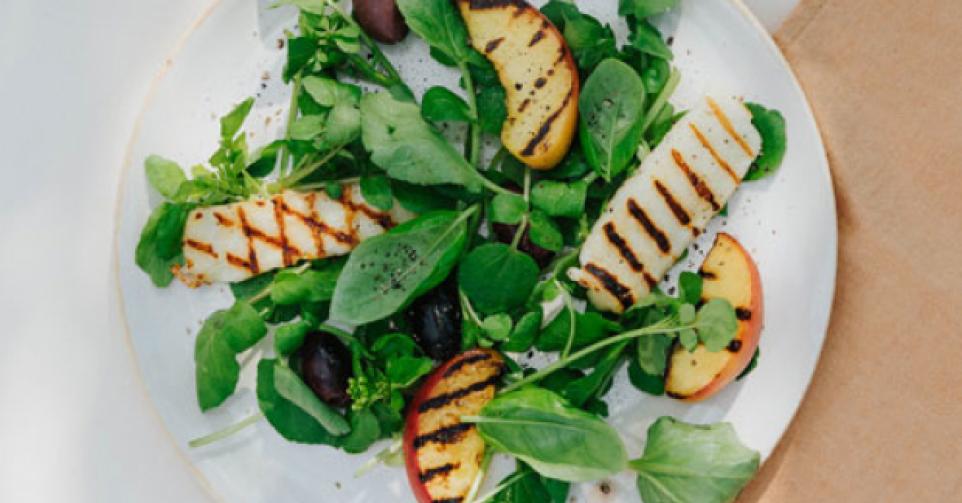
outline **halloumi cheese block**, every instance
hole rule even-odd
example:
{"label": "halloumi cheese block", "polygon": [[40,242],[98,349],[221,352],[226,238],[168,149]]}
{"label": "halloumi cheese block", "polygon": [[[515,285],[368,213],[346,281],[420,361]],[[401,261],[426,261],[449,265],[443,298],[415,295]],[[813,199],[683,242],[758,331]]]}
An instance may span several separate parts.
{"label": "halloumi cheese block", "polygon": [[237,282],[274,269],[295,265],[299,261],[347,254],[364,239],[381,234],[392,227],[414,217],[396,202],[390,211],[385,212],[368,205],[363,198],[358,183],[344,185],[340,198],[332,198],[324,191],[302,193],[289,190],[271,197],[259,197],[247,201],[195,209],[188,215],[183,238],[184,267],[175,267],[174,273],[185,284],[194,287],[213,282]]}
{"label": "halloumi cheese block", "polygon": [[587,289],[589,299],[597,309],[620,313],[649,293],[735,191],[760,149],[761,138],[751,121],[751,112],[735,98],[717,99],[707,97],[675,124],[659,145],[646,157],[637,171],[616,192],[584,243],[579,258],[581,267],[568,270],[569,277]]}

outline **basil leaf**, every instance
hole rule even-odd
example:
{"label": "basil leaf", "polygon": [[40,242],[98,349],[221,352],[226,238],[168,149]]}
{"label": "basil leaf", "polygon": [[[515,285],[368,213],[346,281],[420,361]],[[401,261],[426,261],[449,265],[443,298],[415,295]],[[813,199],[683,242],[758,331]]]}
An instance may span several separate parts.
{"label": "basil leaf", "polygon": [[430,213],[401,225],[384,234],[363,241],[351,254],[337,283],[333,297],[330,315],[333,319],[355,325],[360,325],[384,318],[398,311],[419,294],[439,284],[453,267],[466,242],[467,228],[465,221],[474,212],[470,210],[460,214],[446,211]]}
{"label": "basil leaf", "polygon": [[498,194],[492,198],[490,206],[489,218],[494,222],[515,225],[520,223],[527,209],[527,204],[522,196],[512,194]]}
{"label": "basil leaf", "polygon": [[195,341],[194,357],[195,361],[195,380],[198,403],[203,412],[223,403],[234,391],[238,381],[240,368],[235,355],[250,348],[266,335],[267,327],[256,311],[246,302],[237,301],[230,309],[216,311],[207,318],[201,328]]}
{"label": "basil leaf", "polygon": [[455,149],[422,118],[419,109],[416,104],[399,101],[386,92],[365,95],[361,101],[362,138],[365,147],[371,154],[371,160],[393,178],[421,185],[454,184],[461,185],[473,192],[481,191],[480,176]]}
{"label": "basil leaf", "polygon": [[434,122],[452,121],[465,122],[472,122],[474,119],[466,102],[462,98],[445,87],[439,86],[433,86],[424,95],[422,99],[422,104],[421,113],[424,119]]}
{"label": "basil leaf", "polygon": [[580,106],[580,140],[587,160],[600,176],[609,181],[624,170],[634,156],[643,133],[641,122],[644,110],[645,89],[640,77],[626,64],[615,59],[607,59],[589,76],[579,100]]}
{"label": "basil leaf", "polygon": [[768,109],[760,105],[752,103],[745,103],[752,114],[752,123],[758,131],[762,139],[761,151],[745,175],[745,180],[756,180],[764,178],[774,173],[780,166],[783,160],[787,145],[785,120],[778,110]]}
{"label": "basil leaf", "polygon": [[187,217],[195,205],[182,203],[169,203],[165,202],[155,208],[150,216],[143,229],[135,251],[135,262],[143,271],[149,275],[155,286],[162,287],[169,285],[173,278],[171,267],[182,262],[182,236]]}
{"label": "basil leaf", "polygon": [[733,308],[726,299],[715,298],[710,300],[699,309],[695,321],[699,338],[709,351],[714,352],[721,351],[729,344],[736,334],[738,327],[738,321]]}
{"label": "basil leaf", "polygon": [[705,503],[723,503],[732,501],[757,472],[760,461],[760,454],[742,445],[730,423],[720,423],[705,426],[688,424],[669,417],[661,417],[649,428],[643,457],[629,463],[630,467],[638,473],[637,486],[642,499],[647,503],[675,503],[682,501]]}
{"label": "basil leaf", "polygon": [[564,239],[559,228],[556,223],[549,218],[545,213],[539,210],[534,210],[529,215],[529,219],[528,236],[532,243],[546,250],[554,252],[558,252],[564,247]]}
{"label": "basil leaf", "polygon": [[288,440],[299,443],[339,445],[339,438],[328,431],[311,416],[296,405],[283,397],[275,387],[275,369],[277,365],[277,361],[273,359],[261,359],[257,367],[257,376],[256,393],[259,407],[267,420],[281,436]]}
{"label": "basil leaf", "polygon": [[319,399],[294,371],[279,361],[275,361],[274,368],[274,387],[279,395],[298,407],[314,419],[326,430],[333,435],[338,436],[348,433],[351,429],[344,417]]}
{"label": "basil leaf", "polygon": [[448,0],[397,0],[397,6],[409,27],[435,50],[441,53],[449,59],[455,62],[467,62],[474,51],[468,46],[467,31],[459,15],[455,10],[453,3]]}
{"label": "basil leaf", "polygon": [[492,313],[503,312],[524,304],[538,280],[539,268],[530,256],[518,251],[503,243],[488,243],[480,246],[469,253],[459,267],[458,279],[460,287],[476,309],[482,313]]}
{"label": "basil leaf", "polygon": [[180,166],[176,163],[172,161],[156,155],[149,155],[145,161],[145,170],[150,185],[166,198],[173,199],[177,194],[181,184],[186,180],[186,176]]}
{"label": "basil leaf", "polygon": [[613,475],[625,468],[627,460],[624,447],[616,431],[600,418],[571,406],[557,394],[541,388],[529,387],[499,396],[485,406],[479,417],[471,418],[484,440],[495,449],[512,455],[530,465],[535,471],[547,477],[570,482],[592,481]]}
{"label": "basil leaf", "polygon": [[561,182],[549,180],[542,180],[534,185],[531,192],[531,201],[533,206],[551,216],[576,218],[583,214],[587,192],[587,184],[582,181],[578,181],[568,184]]}
{"label": "basil leaf", "polygon": [[364,200],[372,206],[383,211],[388,211],[392,209],[394,203],[394,199],[390,180],[384,176],[366,176],[361,178],[360,183],[361,194]]}
{"label": "basil leaf", "polygon": [[619,0],[618,13],[623,16],[632,15],[639,19],[666,12],[677,6],[680,0]]}

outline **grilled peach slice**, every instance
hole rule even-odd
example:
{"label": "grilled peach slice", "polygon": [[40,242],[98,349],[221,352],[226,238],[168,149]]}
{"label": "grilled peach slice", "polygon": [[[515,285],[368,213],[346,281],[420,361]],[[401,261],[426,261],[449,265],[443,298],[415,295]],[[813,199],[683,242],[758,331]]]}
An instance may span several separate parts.
{"label": "grilled peach slice", "polygon": [[520,161],[535,169],[550,169],[560,162],[570,147],[576,128],[578,116],[579,82],[578,72],[570,51],[563,37],[553,24],[535,8],[523,0],[456,0],[468,30],[472,45],[492,63],[506,92],[507,117],[502,129],[501,140],[506,149]]}
{"label": "grilled peach slice", "polygon": [[482,439],[472,424],[461,423],[460,416],[476,415],[492,398],[506,368],[500,354],[490,350],[478,349],[465,352],[451,359],[434,371],[420,388],[410,406],[406,421],[403,442],[408,478],[418,502],[459,501],[466,497],[480,469],[485,447]]}
{"label": "grilled peach slice", "polygon": [[702,299],[706,301],[715,298],[727,299],[735,308],[739,323],[738,331],[728,347],[718,352],[710,352],[700,343],[692,354],[680,346],[676,347],[668,362],[665,390],[669,396],[687,401],[700,401],[715,394],[735,379],[750,362],[758,345],[762,325],[763,313],[762,284],[756,265],[746,250],[730,235],[720,232],[699,271],[703,279]]}

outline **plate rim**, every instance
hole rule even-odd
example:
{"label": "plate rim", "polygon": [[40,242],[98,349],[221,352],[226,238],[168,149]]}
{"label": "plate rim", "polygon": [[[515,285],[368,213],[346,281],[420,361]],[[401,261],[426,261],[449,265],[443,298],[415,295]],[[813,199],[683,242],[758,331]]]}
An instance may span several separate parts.
{"label": "plate rim", "polygon": [[[120,231],[125,188],[131,171],[134,142],[141,130],[146,113],[158,90],[159,85],[173,66],[173,62],[198,30],[222,4],[224,0],[211,0],[190,23],[164,57],[159,68],[152,78],[142,99],[132,128],[126,142],[114,202],[112,244],[113,293],[117,300],[116,306],[121,324],[124,344],[133,363],[137,381],[151,411],[164,435],[171,443],[178,456],[209,498],[218,503],[229,503],[188,456],[186,448],[175,438],[150,394],[140,360],[135,349],[122,288],[120,261]],[[778,63],[790,78],[792,90],[801,98],[804,117],[814,125],[817,151],[814,155],[823,167],[818,173],[827,183],[831,204],[829,211],[832,221],[830,236],[826,236],[834,253],[831,257],[830,295],[826,297],[825,317],[816,324],[819,328],[814,335],[817,339],[819,348],[790,418],[780,429],[778,437],[769,454],[763,458],[759,466],[759,473],[784,441],[785,434],[794,422],[809,392],[824,351],[825,341],[831,321],[837,288],[838,266],[838,225],[837,202],[830,164],[819,124],[807,95],[794,70],[772,36],[743,0],[720,0],[733,7],[753,28],[767,51],[774,56]]]}

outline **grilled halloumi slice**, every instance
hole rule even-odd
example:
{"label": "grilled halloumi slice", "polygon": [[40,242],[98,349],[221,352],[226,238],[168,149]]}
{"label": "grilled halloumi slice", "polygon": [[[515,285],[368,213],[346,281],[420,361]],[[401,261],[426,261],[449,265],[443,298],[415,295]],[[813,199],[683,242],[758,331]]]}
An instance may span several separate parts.
{"label": "grilled halloumi slice", "polygon": [[570,278],[587,288],[590,301],[599,309],[620,313],[648,294],[734,192],[760,150],[761,138],[751,121],[751,113],[741,102],[733,98],[717,100],[707,97],[675,124],[659,145],[645,158],[637,172],[625,181],[611,200],[587,238],[580,253],[580,267],[567,271]]}
{"label": "grilled halloumi slice", "polygon": [[269,198],[261,197],[242,202],[199,208],[188,215],[183,238],[184,267],[175,267],[174,274],[191,288],[213,282],[235,282],[275,269],[292,265],[304,259],[315,259],[346,254],[365,239],[382,233],[394,226],[414,216],[396,203],[388,213],[374,208],[364,201],[357,183],[343,185],[341,197],[332,198],[324,191],[302,193],[287,191]]}

